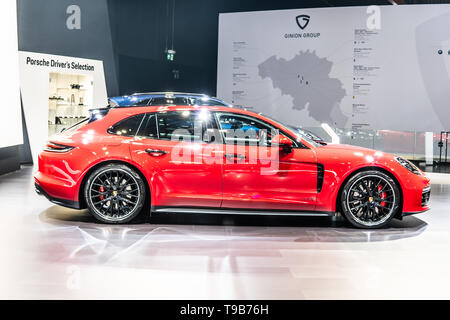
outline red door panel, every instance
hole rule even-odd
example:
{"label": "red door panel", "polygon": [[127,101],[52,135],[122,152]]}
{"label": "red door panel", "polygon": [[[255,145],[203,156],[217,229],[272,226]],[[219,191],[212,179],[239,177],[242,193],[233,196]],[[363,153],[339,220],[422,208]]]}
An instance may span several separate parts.
{"label": "red door panel", "polygon": [[210,149],[210,145],[205,143],[194,143],[165,140],[145,139],[134,139],[130,145],[131,157],[145,168],[146,174],[148,178],[152,196],[152,206],[187,206],[210,207],[220,207],[222,196],[222,166],[211,159],[214,155]]}
{"label": "red door panel", "polygon": [[[233,208],[288,210],[314,210],[317,192],[317,163],[315,153],[309,149],[293,149],[291,153],[279,153],[279,161],[267,150],[272,148],[252,146],[230,146],[235,148],[234,152],[229,150],[224,153],[229,156],[224,163],[223,188],[223,198],[222,207]],[[257,155],[257,162],[252,160]],[[234,157],[234,161],[229,161]],[[274,161],[269,161],[271,157]]]}

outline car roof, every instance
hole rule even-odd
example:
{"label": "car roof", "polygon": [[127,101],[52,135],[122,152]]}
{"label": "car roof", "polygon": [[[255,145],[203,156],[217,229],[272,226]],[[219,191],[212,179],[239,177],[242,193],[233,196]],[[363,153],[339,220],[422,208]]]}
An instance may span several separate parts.
{"label": "car roof", "polygon": [[[112,110],[120,110],[124,113],[137,113],[135,114],[152,112],[171,111],[175,111],[196,110],[207,109],[213,111],[221,111],[243,113],[247,113],[246,110],[238,108],[225,106],[205,105],[198,106],[196,105],[161,105],[157,106],[131,106],[123,107],[119,106],[115,107],[111,107]],[[249,114],[256,114],[251,112],[247,112]]]}
{"label": "car roof", "polygon": [[145,92],[143,93],[133,93],[132,96],[139,96],[143,95],[154,96],[169,96],[167,97],[174,96],[185,96],[204,97],[209,97],[209,96],[205,94],[196,93],[192,93],[174,92]]}
{"label": "car roof", "polygon": [[204,98],[208,100],[216,101],[224,104],[228,106],[232,105],[221,99],[214,97],[209,96],[205,94],[195,93],[171,92],[155,92],[135,93],[128,95],[113,97],[111,97],[108,99],[118,106],[130,106],[130,104],[133,104],[141,100],[152,98],[200,98],[200,99]]}

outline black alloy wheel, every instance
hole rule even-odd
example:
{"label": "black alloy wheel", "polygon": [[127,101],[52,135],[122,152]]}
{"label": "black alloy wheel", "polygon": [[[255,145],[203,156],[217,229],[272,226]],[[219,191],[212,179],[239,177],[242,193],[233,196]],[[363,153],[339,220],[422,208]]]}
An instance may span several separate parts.
{"label": "black alloy wheel", "polygon": [[385,226],[395,215],[399,209],[399,205],[401,202],[399,188],[393,179],[389,176],[381,171],[372,170],[370,171],[363,171],[356,174],[347,182],[341,195],[341,207],[344,215],[349,222],[353,225],[360,228],[379,228]]}
{"label": "black alloy wheel", "polygon": [[139,215],[143,207],[146,196],[144,181],[134,170],[125,165],[119,164],[108,164],[97,169],[90,175],[86,183],[84,191],[85,199],[89,210],[95,218],[103,222],[115,224],[129,222]]}

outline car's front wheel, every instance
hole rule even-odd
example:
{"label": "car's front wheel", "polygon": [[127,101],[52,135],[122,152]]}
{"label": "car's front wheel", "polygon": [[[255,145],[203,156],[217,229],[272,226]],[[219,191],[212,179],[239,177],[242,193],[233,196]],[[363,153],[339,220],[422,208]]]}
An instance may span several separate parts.
{"label": "car's front wheel", "polygon": [[89,210],[95,218],[103,222],[116,224],[129,222],[139,215],[144,205],[145,198],[146,194],[144,181],[137,172],[125,165],[112,163],[98,168],[91,173],[85,185],[84,192],[85,199]]}
{"label": "car's front wheel", "polygon": [[363,171],[356,174],[347,181],[341,194],[341,205],[342,211],[347,220],[353,225],[360,228],[379,228],[385,226],[394,217],[398,210],[401,202],[399,188],[393,179],[389,176],[381,171],[372,170],[370,171]]}

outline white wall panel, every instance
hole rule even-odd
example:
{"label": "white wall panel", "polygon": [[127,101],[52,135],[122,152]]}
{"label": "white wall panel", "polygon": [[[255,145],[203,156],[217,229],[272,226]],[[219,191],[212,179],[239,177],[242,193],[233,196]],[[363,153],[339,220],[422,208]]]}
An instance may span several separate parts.
{"label": "white wall panel", "polygon": [[17,22],[16,0],[4,0],[0,2],[0,11],[2,15],[0,21],[0,41],[1,45],[0,50],[1,71],[0,78],[0,108],[1,112],[0,117],[0,148],[22,144],[23,140],[21,114],[19,80],[18,53]]}
{"label": "white wall panel", "polygon": [[322,123],[327,123],[334,127],[353,129],[375,129],[409,131],[433,131],[450,130],[450,4],[418,5],[324,8],[228,13],[220,14],[219,21],[217,96],[227,101],[274,117],[291,125],[311,127],[317,127]]}

